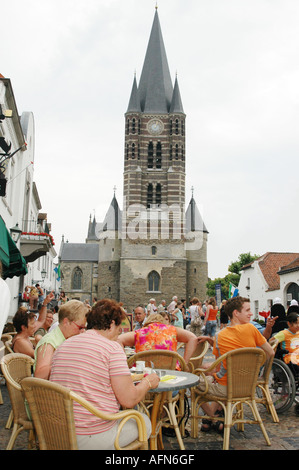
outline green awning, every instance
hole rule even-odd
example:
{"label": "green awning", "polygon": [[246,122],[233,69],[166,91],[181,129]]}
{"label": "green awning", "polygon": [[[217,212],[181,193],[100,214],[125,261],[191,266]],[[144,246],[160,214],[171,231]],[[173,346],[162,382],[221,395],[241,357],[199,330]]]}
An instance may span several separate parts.
{"label": "green awning", "polygon": [[28,272],[25,260],[18,249],[15,243],[12,239],[4,221],[0,215],[0,260],[2,261],[3,269],[2,277],[5,279],[8,277],[11,278],[18,276],[24,275]]}

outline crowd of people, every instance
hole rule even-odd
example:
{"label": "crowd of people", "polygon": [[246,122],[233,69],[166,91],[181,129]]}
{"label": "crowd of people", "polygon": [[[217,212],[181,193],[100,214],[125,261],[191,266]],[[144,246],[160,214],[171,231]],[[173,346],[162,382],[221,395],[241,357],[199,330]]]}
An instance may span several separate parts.
{"label": "crowd of people", "polygon": [[[155,349],[177,351],[178,343],[185,343],[184,358],[187,365],[199,342],[208,341],[216,358],[233,349],[244,347],[258,347],[263,349],[269,358],[274,354],[268,340],[273,334],[288,352],[283,356],[286,363],[292,362],[299,368],[299,355],[297,351],[299,344],[299,305],[291,305],[286,313],[279,299],[275,299],[270,315],[265,325],[253,322],[249,299],[238,296],[225,301],[218,307],[213,297],[202,303],[194,296],[187,308],[184,300],[174,295],[169,304],[163,299],[157,307],[155,299],[150,299],[147,306],[139,305],[134,309],[134,321],[132,332],[121,333],[121,323],[127,316],[122,304],[110,299],[93,300],[92,305],[78,300],[70,300],[62,293],[56,308],[49,308],[55,296],[51,291],[47,296],[40,292],[41,303],[37,306],[38,318],[35,311],[35,304],[28,294],[29,305],[33,307],[31,312],[27,307],[20,307],[14,316],[13,323],[16,333],[13,337],[12,347],[14,352],[20,352],[34,358],[34,376],[55,382],[70,388],[104,411],[117,412],[121,407],[132,408],[142,401],[149,390],[157,387],[160,379],[154,372],[144,377],[137,385],[133,383],[124,348],[128,346],[138,352]],[[113,449],[118,426],[116,421],[104,421],[83,410],[79,404],[74,404],[74,411],[77,439],[79,449]],[[209,391],[219,396],[226,394],[227,385],[225,371],[214,371],[209,380]],[[121,431],[120,442],[124,446],[137,437],[136,422],[128,421]],[[214,424],[209,420],[203,420],[201,430],[206,433],[213,429],[223,433],[223,424],[220,420]],[[222,413],[217,403],[206,403],[201,406],[208,416],[217,416]],[[150,419],[144,415],[148,436],[152,433]],[[201,382],[197,390],[203,391]],[[26,290],[32,292],[32,285]]]}

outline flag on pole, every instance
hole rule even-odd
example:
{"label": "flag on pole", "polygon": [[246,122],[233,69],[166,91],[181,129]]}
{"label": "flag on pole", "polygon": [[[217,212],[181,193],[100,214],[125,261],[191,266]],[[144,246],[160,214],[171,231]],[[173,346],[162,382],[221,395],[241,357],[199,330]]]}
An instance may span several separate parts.
{"label": "flag on pole", "polygon": [[229,298],[234,297],[236,297],[237,296],[239,291],[238,288],[231,283],[229,285]]}
{"label": "flag on pole", "polygon": [[59,281],[60,281],[61,277],[60,269],[60,265],[57,266],[59,267],[55,267],[54,270],[57,276],[56,280]]}

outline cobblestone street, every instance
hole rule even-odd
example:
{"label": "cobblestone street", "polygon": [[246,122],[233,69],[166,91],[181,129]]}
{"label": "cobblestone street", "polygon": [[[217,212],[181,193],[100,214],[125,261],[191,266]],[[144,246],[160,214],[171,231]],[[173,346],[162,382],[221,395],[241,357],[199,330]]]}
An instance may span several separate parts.
{"label": "cobblestone street", "polygon": [[[271,441],[271,447],[267,446],[258,425],[245,425],[245,432],[238,432],[234,429],[231,430],[230,450],[249,450],[253,451],[284,450],[299,450],[299,416],[296,415],[294,406],[286,413],[279,416],[280,420],[278,424],[273,423],[270,417],[263,406],[259,407],[261,416],[265,423],[268,434]],[[200,431],[198,439],[193,439],[189,437],[184,438],[184,444],[187,451],[218,450],[222,450],[222,437],[214,431],[210,433],[204,433]],[[6,422],[10,412],[10,402],[6,387],[2,381],[0,386],[3,398],[4,404],[0,406],[0,450],[5,450],[11,434],[11,430],[5,429]],[[26,431],[22,431],[17,439],[13,450],[26,450],[28,442],[28,435]],[[176,438],[163,436],[165,450],[178,450],[178,446]],[[190,429],[189,422],[186,429]]]}

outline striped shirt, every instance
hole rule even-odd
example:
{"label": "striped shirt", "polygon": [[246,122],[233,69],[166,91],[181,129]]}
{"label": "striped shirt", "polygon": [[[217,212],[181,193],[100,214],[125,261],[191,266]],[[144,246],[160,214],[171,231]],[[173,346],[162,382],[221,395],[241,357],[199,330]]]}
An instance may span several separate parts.
{"label": "striped shirt", "polygon": [[[81,334],[73,336],[66,340],[54,353],[51,370],[50,381],[58,383],[69,388],[87,400],[100,410],[106,412],[115,413],[119,411],[119,404],[115,396],[111,386],[110,377],[117,376],[131,375],[128,367],[126,356],[120,344],[115,341],[111,341],[95,331],[91,329]],[[116,421],[107,421],[97,418],[88,411],[78,404],[74,402],[74,413],[76,430],[76,434],[81,435],[88,435],[95,434],[109,430],[116,424]]]}

